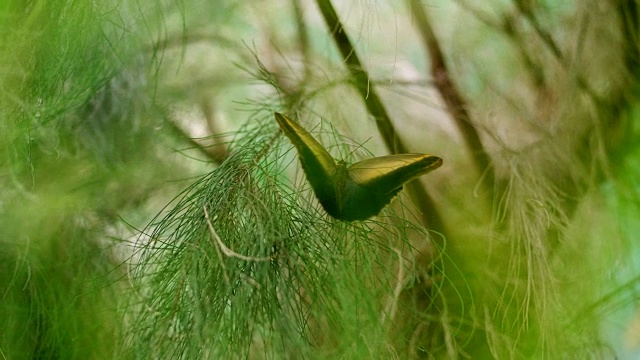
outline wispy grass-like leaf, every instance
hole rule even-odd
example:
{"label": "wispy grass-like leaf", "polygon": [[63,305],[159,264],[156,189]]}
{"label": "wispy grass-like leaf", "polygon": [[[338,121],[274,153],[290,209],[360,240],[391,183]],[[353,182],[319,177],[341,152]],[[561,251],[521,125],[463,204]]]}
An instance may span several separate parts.
{"label": "wispy grass-like leaf", "polygon": [[321,209],[308,190],[298,190],[286,175],[292,160],[280,141],[273,120],[267,123],[260,121],[246,129],[231,146],[231,156],[216,169],[186,190],[166,214],[150,225],[148,238],[140,238],[140,259],[132,274],[139,296],[129,348],[137,357],[210,358],[255,356],[259,358],[323,357],[329,354],[393,354],[389,319],[396,316],[400,293],[417,279],[414,266],[420,250],[408,242],[408,232],[417,235],[422,243],[430,243],[426,230],[387,211],[378,221],[349,223],[332,220]]}

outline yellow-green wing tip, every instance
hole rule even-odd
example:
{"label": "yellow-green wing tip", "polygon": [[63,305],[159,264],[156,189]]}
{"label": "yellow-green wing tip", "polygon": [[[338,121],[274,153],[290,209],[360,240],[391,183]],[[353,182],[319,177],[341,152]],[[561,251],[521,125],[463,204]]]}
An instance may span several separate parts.
{"label": "yellow-green wing tip", "polygon": [[274,115],[276,120],[279,124],[281,127],[285,124],[291,120],[286,117],[286,116],[278,112],[274,112]]}
{"label": "yellow-green wing tip", "polygon": [[426,155],[425,153],[425,158],[426,168],[430,171],[434,170],[440,167],[443,163],[443,159],[437,156],[431,155]]}
{"label": "yellow-green wing tip", "polygon": [[280,127],[285,133],[289,137],[293,136],[296,132],[296,137],[305,136],[310,136],[298,123],[282,113],[274,112],[274,116]]}

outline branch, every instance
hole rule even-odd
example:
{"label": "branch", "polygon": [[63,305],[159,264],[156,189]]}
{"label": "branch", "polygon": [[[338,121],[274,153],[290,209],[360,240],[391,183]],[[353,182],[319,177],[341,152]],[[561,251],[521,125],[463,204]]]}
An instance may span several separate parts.
{"label": "branch", "polygon": [[389,152],[393,154],[400,153],[408,153],[407,148],[398,137],[394,127],[380,98],[374,88],[370,86],[370,79],[368,74],[362,65],[361,61],[332,5],[330,0],[317,0],[317,3],[334,40],[347,66],[352,78],[353,83],[364,101],[368,111],[375,119],[378,130],[382,137]]}
{"label": "branch", "polygon": [[421,35],[426,49],[428,48],[431,65],[431,72],[437,89],[440,93],[448,109],[463,137],[466,145],[470,152],[473,158],[479,174],[484,174],[486,187],[489,189],[494,189],[495,178],[494,171],[491,167],[491,161],[489,156],[483,146],[478,133],[472,122],[469,114],[467,110],[467,104],[451,79],[443,54],[430,22],[423,8],[418,0],[409,0],[410,7],[415,17],[417,27]]}
{"label": "branch", "polygon": [[[371,87],[369,75],[362,65],[361,61],[332,5],[330,0],[316,0],[317,4],[336,44],[351,75],[353,83],[362,98],[369,113],[375,118],[377,127],[389,152],[393,154],[409,152],[397,134],[395,129],[383,104],[374,87]],[[429,227],[436,231],[445,234],[443,223],[432,199],[423,186],[418,181],[412,181],[405,186],[413,196],[422,215],[424,225]]]}

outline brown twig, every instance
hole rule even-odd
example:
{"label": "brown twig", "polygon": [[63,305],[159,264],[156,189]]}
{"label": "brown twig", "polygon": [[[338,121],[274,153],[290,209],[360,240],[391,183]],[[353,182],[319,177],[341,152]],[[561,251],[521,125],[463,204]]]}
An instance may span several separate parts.
{"label": "brown twig", "polygon": [[[549,50],[553,56],[562,66],[565,70],[570,71],[571,67],[559,46],[550,33],[543,28],[529,5],[521,0],[514,0],[513,2],[520,13],[529,23],[535,32]],[[598,106],[602,106],[603,102],[594,90],[590,86],[585,78],[580,74],[575,74],[575,80],[580,89],[587,93],[593,102]]]}
{"label": "brown twig", "polygon": [[[398,136],[387,112],[375,88],[371,86],[369,75],[363,66],[330,0],[316,0],[317,4],[328,28],[349,70],[353,83],[363,100],[368,111],[375,119],[378,130],[387,148],[390,153],[408,153],[407,148]],[[416,200],[416,204],[422,213],[423,223],[438,232],[444,233],[444,226],[432,199],[423,186],[416,180],[407,184],[407,189]]]}
{"label": "brown twig", "polygon": [[491,161],[481,142],[480,137],[475,127],[467,110],[467,104],[450,77],[448,69],[444,59],[444,56],[427,15],[418,0],[409,0],[409,4],[426,49],[428,49],[431,63],[431,72],[435,84],[464,139],[465,143],[473,158],[479,174],[484,174],[485,182],[487,189],[493,189],[495,181],[494,171],[491,167]]}
{"label": "brown twig", "polygon": [[298,36],[298,45],[303,58],[304,72],[303,79],[309,79],[311,76],[311,70],[310,66],[311,60],[311,56],[309,38],[307,27],[305,23],[304,16],[304,7],[301,3],[301,0],[292,0],[292,6],[294,11],[294,15],[296,26],[296,32]]}
{"label": "brown twig", "polygon": [[218,119],[216,119],[214,107],[212,103],[213,99],[208,99],[204,97],[200,101],[200,107],[204,116],[205,117],[209,132],[212,136],[213,146],[206,147],[206,149],[212,159],[217,160],[220,164],[229,157],[228,146],[224,141],[220,141],[218,135],[222,134],[223,130]]}
{"label": "brown twig", "polygon": [[330,0],[318,0],[317,3],[333,38],[347,66],[352,78],[353,84],[356,88],[363,99],[369,112],[375,119],[378,130],[382,137],[388,150],[392,153],[404,153],[408,152],[406,147],[398,137],[395,129],[379,96],[375,88],[371,87],[369,76],[359,59],[358,55],[332,5]]}
{"label": "brown twig", "polygon": [[211,160],[213,163],[220,164],[229,156],[225,149],[222,151],[216,149],[205,145],[190,135],[188,133],[182,126],[178,125],[174,119],[170,119],[167,123],[172,131],[179,137],[186,141],[190,144],[201,153]]}
{"label": "brown twig", "polygon": [[[224,255],[228,257],[232,257],[247,261],[259,262],[266,261],[270,261],[274,259],[271,257],[256,257],[243,255],[236,252],[226,246],[217,233],[214,228],[210,220],[209,215],[207,209],[203,205],[203,210],[208,228],[212,237],[216,242],[217,245]],[[221,263],[224,264],[224,262]]]}

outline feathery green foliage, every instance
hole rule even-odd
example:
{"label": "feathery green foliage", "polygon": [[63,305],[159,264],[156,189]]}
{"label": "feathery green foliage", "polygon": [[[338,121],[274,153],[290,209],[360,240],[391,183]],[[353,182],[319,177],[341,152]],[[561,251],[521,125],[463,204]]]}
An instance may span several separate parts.
{"label": "feathery green foliage", "polygon": [[[314,358],[353,353],[356,357],[373,356],[392,356],[389,328],[399,300],[395,289],[418,277],[412,264],[416,257],[426,257],[407,242],[409,232],[417,236],[427,250],[430,238],[424,229],[392,214],[375,222],[347,223],[330,219],[310,196],[302,196],[284,174],[292,159],[283,152],[280,138],[275,137],[275,123],[269,116],[268,123],[248,127],[231,147],[232,155],[213,172],[199,180],[183,194],[164,216],[153,222],[139,245],[141,249],[134,276],[139,301],[136,306],[129,347],[137,358],[164,356],[175,358],[265,357],[270,358],[304,357]],[[133,346],[140,343],[149,344],[145,347]]]}
{"label": "feathery green foliage", "polygon": [[[319,0],[312,7],[297,0],[285,4],[260,1],[6,1],[0,2],[0,319],[0,358],[147,358],[498,358],[635,358],[640,348],[635,301],[637,291],[639,194],[638,107],[640,14],[637,1],[587,2],[463,1],[354,3]],[[347,223],[333,220],[319,207],[290,143],[284,140],[271,116],[273,108],[296,117],[334,156],[351,162],[398,152],[435,153],[445,164],[427,178],[410,183],[380,216],[364,222]]]}
{"label": "feathery green foliage", "polygon": [[0,270],[0,314],[4,322],[0,334],[0,357],[14,359],[91,359],[115,357],[123,332],[119,302],[125,293],[125,285],[118,280],[124,276],[116,247],[108,238],[119,225],[119,215],[133,208],[140,212],[139,205],[151,190],[158,187],[163,167],[146,165],[140,160],[149,161],[151,150],[158,145],[144,140],[152,124],[140,116],[146,109],[137,102],[134,94],[145,87],[140,78],[124,71],[140,66],[128,55],[126,45],[140,40],[132,37],[116,45],[111,29],[119,14],[112,5],[73,1],[8,1],[0,5],[0,136],[0,181],[2,188],[0,203],[0,242],[2,262]]}

